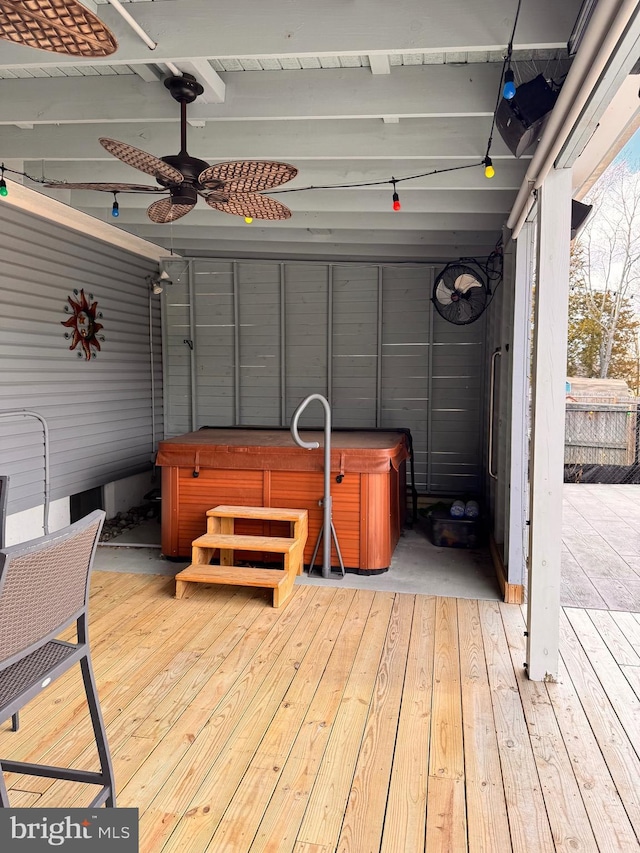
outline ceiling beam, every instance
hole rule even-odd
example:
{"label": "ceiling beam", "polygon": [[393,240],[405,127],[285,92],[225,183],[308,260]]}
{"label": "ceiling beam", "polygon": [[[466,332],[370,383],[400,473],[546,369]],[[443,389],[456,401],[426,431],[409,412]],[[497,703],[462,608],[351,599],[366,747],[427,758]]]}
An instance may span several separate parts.
{"label": "ceiling beam", "polygon": [[[374,234],[368,229],[325,229],[291,228],[281,222],[279,228],[268,229],[255,222],[250,226],[235,222],[224,229],[223,240],[230,240],[312,242],[347,242],[376,244],[382,242],[398,244],[435,245],[457,246],[463,243],[467,245],[485,245],[495,241],[499,229],[483,231],[452,232],[423,230],[380,230]],[[171,229],[172,235],[176,240],[216,238],[222,239],[218,225],[208,227],[190,224],[188,220],[183,220],[185,224],[175,223]],[[153,240],[163,233],[163,228],[148,221],[126,219],[117,226],[135,227],[137,235]]]}
{"label": "ceiling beam", "polygon": [[151,64],[146,65],[142,64],[137,64],[132,66],[136,74],[146,83],[157,83],[161,75],[159,71],[155,65]]}
{"label": "ceiling beam", "polygon": [[[319,231],[350,229],[374,231],[410,231],[457,235],[460,241],[469,232],[476,234],[479,230],[500,231],[505,219],[504,213],[482,215],[463,213],[402,213],[370,211],[344,213],[337,211],[326,212],[298,211],[291,219],[284,222],[262,222],[256,219],[250,228],[279,232],[286,229]],[[241,226],[248,239],[253,231],[237,217],[220,213],[200,204],[188,215],[172,225],[157,225],[150,222],[143,207],[128,207],[127,200],[120,197],[120,214],[117,223],[112,219],[110,197],[105,197],[102,204],[85,199],[78,207],[98,219],[118,224],[135,224],[150,228],[149,236],[157,229],[161,232],[170,229],[176,233],[182,228],[226,229]]]}
{"label": "ceiling beam", "polygon": [[389,57],[387,54],[371,54],[368,56],[371,74],[378,75],[382,74],[387,75],[391,73],[391,67]]}
{"label": "ceiling beam", "polygon": [[[485,0],[475,3],[462,0],[430,4],[426,10],[423,0],[407,0],[400,4],[379,0],[368,0],[365,18],[361,4],[336,0],[262,3],[246,0],[225,3],[208,0],[158,0],[152,2],[131,4],[131,15],[157,44],[152,61],[178,63],[182,60],[229,56],[261,56],[338,55],[405,52],[501,50],[507,45],[513,20],[513,9],[506,14],[503,0]],[[537,0],[536,3],[523,4],[515,42],[515,47],[546,48],[559,47],[566,44],[582,0],[568,0],[560,5],[554,0]],[[112,7],[102,6],[99,15],[119,39],[118,60],[125,63],[149,62],[149,50]],[[11,67],[62,65],[60,56],[46,53],[35,58],[31,49],[3,41],[0,50],[0,65]],[[90,59],[87,64],[110,64],[113,60],[107,56],[104,60]],[[77,65],[78,61],[70,59],[66,64]]]}
{"label": "ceiling beam", "polygon": [[[227,159],[259,158],[289,161],[300,167],[300,161],[306,159],[356,159],[364,160],[385,158],[419,160],[436,158],[444,164],[447,160],[464,159],[479,161],[484,157],[491,121],[489,117],[416,119],[396,125],[386,125],[378,120],[323,122],[321,134],[315,121],[277,122],[224,122],[191,129],[189,135],[189,152],[210,162]],[[111,136],[161,157],[179,148],[179,124],[133,124],[113,125],[37,126],[27,134],[14,127],[0,127],[0,159],[15,157],[27,160],[112,160],[97,140],[101,136]],[[493,159],[513,156],[501,139],[495,136],[491,153]]]}
{"label": "ceiling beam", "polygon": [[343,243],[339,241],[296,243],[284,241],[222,240],[209,237],[200,240],[192,237],[179,242],[167,234],[156,243],[176,255],[199,255],[205,257],[212,257],[265,259],[332,260],[342,259],[346,262],[374,262],[395,261],[404,263],[411,262],[432,262],[441,265],[465,257],[487,257],[495,246],[495,239],[485,244],[461,244],[454,246],[425,245],[413,246],[379,243],[374,246],[369,244]]}
{"label": "ceiling beam", "polygon": [[[390,76],[372,76],[366,68],[293,71],[228,73],[225,104],[225,83],[221,77],[217,95],[221,100],[214,102],[208,85],[209,101],[201,97],[188,107],[188,118],[206,121],[273,121],[280,120],[378,118],[387,115],[402,118],[492,116],[502,66],[497,64],[477,64],[463,67],[443,65],[397,67]],[[179,107],[161,82],[145,83],[134,75],[64,78],[38,78],[0,81],[0,125],[31,122],[36,124],[158,122],[176,121],[179,117]],[[196,67],[196,63],[182,63],[181,68]],[[196,72],[195,76],[203,83],[205,78]]]}

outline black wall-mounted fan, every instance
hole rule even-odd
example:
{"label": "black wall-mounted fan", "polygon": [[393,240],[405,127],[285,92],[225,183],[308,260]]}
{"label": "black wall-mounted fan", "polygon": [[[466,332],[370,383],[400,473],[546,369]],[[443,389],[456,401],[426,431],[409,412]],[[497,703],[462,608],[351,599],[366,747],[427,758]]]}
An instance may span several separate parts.
{"label": "black wall-mounted fan", "polygon": [[468,265],[460,263],[450,263],[436,277],[433,288],[432,300],[439,314],[448,322],[458,325],[465,325],[476,321],[484,311],[488,304],[489,290],[486,282],[479,271]]}

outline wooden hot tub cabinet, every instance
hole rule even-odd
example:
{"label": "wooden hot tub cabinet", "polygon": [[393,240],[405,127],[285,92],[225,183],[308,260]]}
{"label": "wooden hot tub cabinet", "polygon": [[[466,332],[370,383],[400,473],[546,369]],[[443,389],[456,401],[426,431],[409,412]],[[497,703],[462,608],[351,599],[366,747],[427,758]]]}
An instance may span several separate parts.
{"label": "wooden hot tub cabinet", "polygon": [[[168,557],[188,557],[191,552],[191,542],[206,530],[206,511],[220,504],[308,509],[309,531],[304,559],[309,565],[323,519],[323,511],[319,503],[323,495],[323,434],[321,430],[301,430],[302,437],[307,441],[318,441],[321,446],[316,450],[307,450],[295,445],[287,429],[207,428],[160,442],[157,463],[162,469],[162,551]],[[363,573],[380,572],[388,568],[403,525],[406,506],[406,460],[409,456],[407,437],[402,431],[335,431],[331,435],[331,490],[333,501],[333,521],[346,568]],[[246,521],[237,523],[239,533],[287,535],[281,523]],[[322,542],[316,560],[318,566],[322,565]],[[334,547],[331,565],[340,565]]]}

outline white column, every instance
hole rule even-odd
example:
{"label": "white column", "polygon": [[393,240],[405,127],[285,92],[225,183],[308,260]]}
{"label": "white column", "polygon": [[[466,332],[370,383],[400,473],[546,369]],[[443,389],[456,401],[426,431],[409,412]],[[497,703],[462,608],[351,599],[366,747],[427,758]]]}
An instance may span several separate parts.
{"label": "white column", "polygon": [[526,561],[525,546],[526,518],[528,514],[528,443],[529,369],[530,353],[529,340],[531,309],[531,295],[535,239],[535,225],[528,222],[523,225],[515,245],[515,266],[511,345],[510,430],[509,484],[508,547],[506,554],[509,583],[521,585],[525,582]]}
{"label": "white column", "polygon": [[535,302],[532,387],[533,393],[530,480],[530,524],[527,661],[529,678],[533,680],[556,679],[558,670],[562,510],[569,269],[571,190],[571,169],[551,171],[539,191],[537,272]]}

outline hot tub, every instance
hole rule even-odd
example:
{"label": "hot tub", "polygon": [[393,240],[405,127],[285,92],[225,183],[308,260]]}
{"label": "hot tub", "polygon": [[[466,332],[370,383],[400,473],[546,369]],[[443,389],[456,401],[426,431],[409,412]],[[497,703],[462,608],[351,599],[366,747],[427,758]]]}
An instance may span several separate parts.
{"label": "hot tub", "polygon": [[[205,512],[218,504],[308,509],[309,533],[304,559],[309,565],[323,520],[323,511],[319,503],[323,496],[323,431],[301,429],[304,441],[319,441],[320,448],[306,451],[295,444],[287,429],[205,428],[159,443],[157,464],[162,467],[162,551],[168,557],[190,557],[191,542],[206,530]],[[364,574],[383,571],[388,568],[403,525],[406,506],[406,460],[409,455],[406,431],[333,430],[331,438],[331,490],[333,501],[333,520],[345,567]],[[246,521],[237,523],[237,532],[283,534],[282,525]],[[322,543],[316,558],[316,566],[322,565]],[[332,554],[332,565],[340,565],[334,548]]]}

